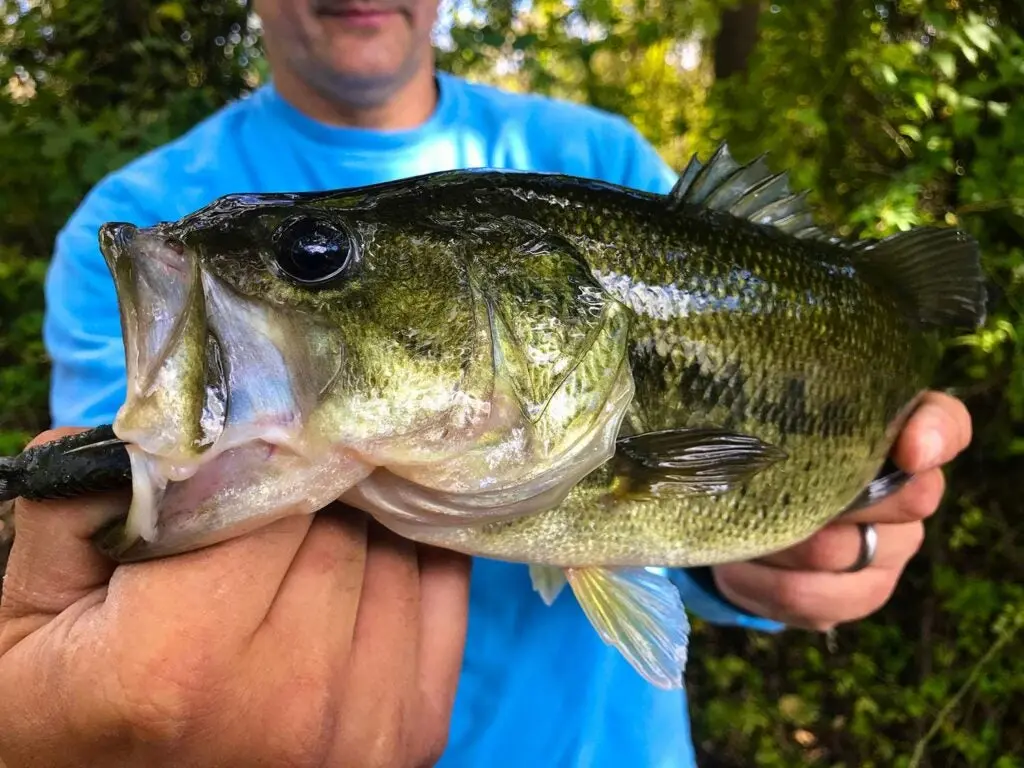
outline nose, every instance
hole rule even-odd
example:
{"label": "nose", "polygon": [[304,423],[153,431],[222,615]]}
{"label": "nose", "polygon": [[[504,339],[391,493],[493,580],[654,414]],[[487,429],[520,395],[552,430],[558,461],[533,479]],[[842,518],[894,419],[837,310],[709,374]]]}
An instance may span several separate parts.
{"label": "nose", "polygon": [[137,227],[129,223],[114,222],[110,222],[101,226],[100,231],[101,246],[105,249],[109,248],[119,250],[127,249],[131,244],[137,231]]}

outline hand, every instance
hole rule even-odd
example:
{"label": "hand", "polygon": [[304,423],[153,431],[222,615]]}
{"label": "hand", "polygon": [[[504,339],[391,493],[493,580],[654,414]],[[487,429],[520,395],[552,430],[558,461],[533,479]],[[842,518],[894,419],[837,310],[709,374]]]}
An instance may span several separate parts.
{"label": "hand", "polygon": [[[916,475],[901,491],[869,508],[850,513],[794,547],[754,562],[719,565],[712,570],[721,593],[736,605],[755,614],[796,627],[826,631],[841,623],[856,620],[875,612],[889,600],[907,563],[918,552],[924,536],[923,520],[935,513],[945,489],[941,466],[963,451],[971,440],[971,419],[963,403],[943,393],[929,392],[912,415],[894,447],[893,459],[900,468]],[[842,573],[857,561],[861,539],[857,523],[875,523],[879,539],[874,561],[860,572]]]}
{"label": "hand", "polygon": [[[17,503],[15,538],[0,608],[0,764],[10,768],[210,766],[421,766],[437,761],[444,746],[460,668],[467,621],[469,558],[416,546],[391,534],[353,509],[286,518],[246,536],[199,551],[157,561],[116,567],[97,553],[87,540],[103,523],[126,512],[127,496],[108,495],[58,503]],[[44,433],[36,442],[43,442],[77,430]]]}

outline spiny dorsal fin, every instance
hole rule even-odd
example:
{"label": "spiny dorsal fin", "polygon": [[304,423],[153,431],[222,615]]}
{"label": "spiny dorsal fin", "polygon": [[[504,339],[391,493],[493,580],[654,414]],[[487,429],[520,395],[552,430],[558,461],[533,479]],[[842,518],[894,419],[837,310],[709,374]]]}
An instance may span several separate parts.
{"label": "spiny dorsal fin", "polygon": [[788,173],[773,174],[766,164],[766,154],[745,165],[738,163],[729,152],[727,143],[723,142],[705,166],[695,154],[668,195],[670,209],[686,205],[697,205],[724,212],[760,224],[773,226],[786,233],[799,238],[818,239],[833,239],[815,225],[812,212],[806,201],[807,192],[794,194],[790,191]]}
{"label": "spiny dorsal fin", "polygon": [[962,230],[929,227],[921,227],[880,239],[868,239],[843,244],[869,275],[874,275],[903,297],[909,317],[923,323],[936,326],[962,326],[973,329],[985,323],[987,295],[978,242]]}
{"label": "spiny dorsal fin", "polygon": [[825,241],[847,249],[874,274],[903,295],[909,317],[929,325],[978,327],[984,323],[987,297],[977,242],[960,230],[922,227],[880,240],[847,241],[826,232],[817,226],[805,192],[791,194],[787,173],[771,174],[763,155],[746,165],[739,164],[730,154],[727,143],[723,142],[705,165],[694,155],[667,197],[670,210],[691,204],[726,213],[758,224],[771,226],[795,238]]}

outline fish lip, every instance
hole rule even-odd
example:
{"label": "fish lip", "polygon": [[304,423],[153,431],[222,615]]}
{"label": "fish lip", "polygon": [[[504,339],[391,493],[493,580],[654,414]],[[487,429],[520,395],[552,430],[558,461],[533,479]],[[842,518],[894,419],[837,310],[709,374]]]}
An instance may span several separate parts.
{"label": "fish lip", "polygon": [[[126,396],[114,420],[114,434],[155,460],[175,465],[174,475],[193,472],[191,452],[202,453],[202,446],[178,439],[174,415],[155,418],[148,400],[159,391],[164,367],[185,341],[184,335],[190,323],[196,323],[195,302],[205,303],[205,297],[195,295],[201,290],[200,279],[202,268],[197,255],[175,236],[175,228],[164,225],[141,227],[122,222],[109,222],[100,228],[100,249],[112,277],[119,307],[126,368]],[[218,365],[223,366],[223,351],[214,347]],[[134,423],[136,415],[148,413],[141,422]]]}
{"label": "fish lip", "polygon": [[138,229],[135,225],[128,222],[113,221],[104,223],[99,230],[100,249],[108,263],[121,257],[127,253]]}

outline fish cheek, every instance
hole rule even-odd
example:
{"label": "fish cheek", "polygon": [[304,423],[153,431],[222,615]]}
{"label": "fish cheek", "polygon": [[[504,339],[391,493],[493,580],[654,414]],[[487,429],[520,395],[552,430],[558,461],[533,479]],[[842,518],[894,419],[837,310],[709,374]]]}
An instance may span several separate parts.
{"label": "fish cheek", "polygon": [[410,245],[399,241],[376,253],[376,267],[332,298],[330,323],[345,339],[345,361],[316,415],[316,432],[336,435],[339,441],[355,445],[381,467],[429,462],[458,450],[458,441],[485,417],[493,378],[490,363],[486,316],[460,263],[438,243],[432,250],[423,245],[422,259],[414,262],[400,256]]}

